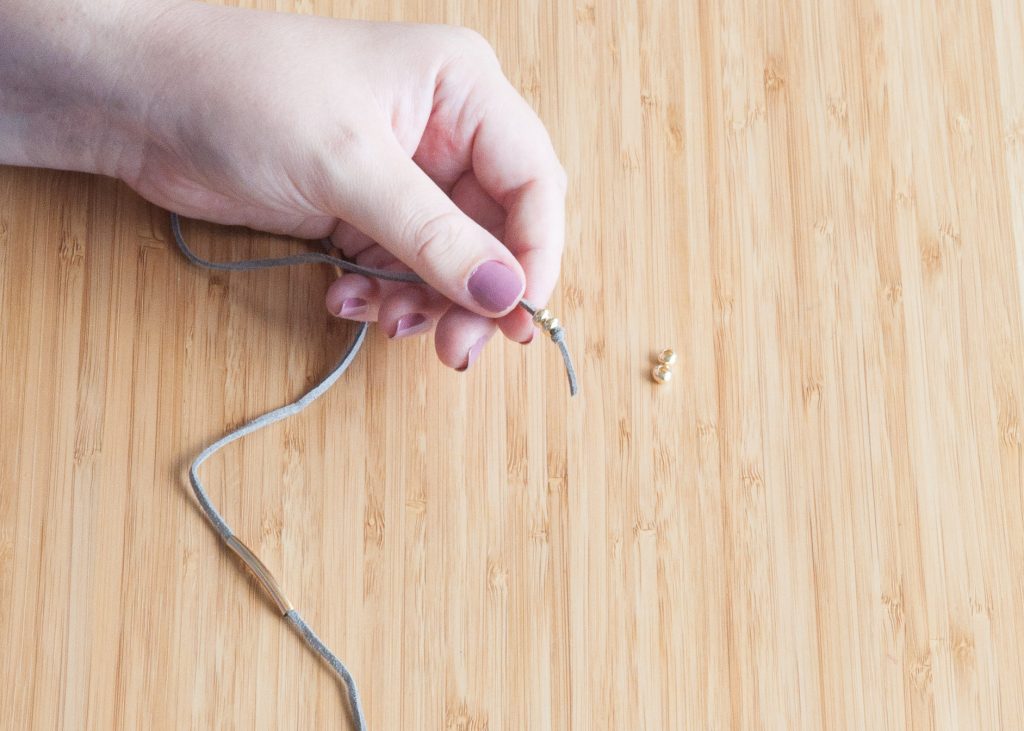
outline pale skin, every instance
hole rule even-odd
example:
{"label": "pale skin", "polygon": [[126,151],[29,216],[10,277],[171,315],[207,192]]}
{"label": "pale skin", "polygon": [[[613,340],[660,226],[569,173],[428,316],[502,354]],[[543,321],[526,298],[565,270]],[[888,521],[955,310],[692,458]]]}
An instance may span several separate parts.
{"label": "pale skin", "polygon": [[370,266],[412,268],[428,285],[393,284],[346,273],[327,288],[326,305],[332,315],[377,322],[390,337],[409,337],[433,331],[439,360],[459,371],[471,366],[495,331],[525,345],[535,332],[527,312],[515,306],[521,297],[543,306],[556,284],[563,244],[566,178],[542,122],[506,79],[490,46],[476,33],[457,27],[347,21],[219,7],[188,0],[0,0],[0,163],[85,171],[119,177],[151,202],[189,217],[309,238],[329,237],[345,255]]}

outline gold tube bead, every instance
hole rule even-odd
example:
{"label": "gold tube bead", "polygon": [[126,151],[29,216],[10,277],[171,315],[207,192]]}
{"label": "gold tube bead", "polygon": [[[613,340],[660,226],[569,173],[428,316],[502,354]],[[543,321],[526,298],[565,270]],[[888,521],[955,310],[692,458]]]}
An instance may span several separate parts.
{"label": "gold tube bead", "polygon": [[293,609],[293,606],[286,596],[275,578],[269,570],[244,542],[233,535],[225,540],[229,548],[241,559],[270,597],[283,616]]}

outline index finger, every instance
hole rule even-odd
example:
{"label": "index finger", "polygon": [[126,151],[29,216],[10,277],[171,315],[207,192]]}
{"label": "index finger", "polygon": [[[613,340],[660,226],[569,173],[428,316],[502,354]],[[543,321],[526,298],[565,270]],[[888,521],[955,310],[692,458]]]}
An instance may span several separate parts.
{"label": "index finger", "polygon": [[[473,171],[485,192],[503,207],[507,214],[504,242],[522,266],[526,279],[525,299],[540,307],[546,305],[559,276],[562,252],[564,248],[566,177],[544,125],[533,110],[504,77],[489,80],[487,92],[493,96],[488,100],[473,139],[472,156]],[[501,319],[502,330],[512,339],[524,341],[533,327],[528,313],[518,308]]]}

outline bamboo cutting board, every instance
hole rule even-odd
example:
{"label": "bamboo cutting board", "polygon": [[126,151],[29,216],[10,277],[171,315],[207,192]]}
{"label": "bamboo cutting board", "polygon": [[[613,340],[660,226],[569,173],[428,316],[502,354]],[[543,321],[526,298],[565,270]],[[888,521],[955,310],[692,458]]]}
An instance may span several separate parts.
{"label": "bamboo cutting board", "polygon": [[[554,308],[564,322],[582,374],[582,395],[569,401],[554,348],[493,343],[466,375],[441,368],[427,340],[393,344],[377,333],[341,384],[308,412],[226,450],[204,472],[214,500],[360,682],[372,729],[1019,729],[1024,721],[1024,547],[1021,278],[1024,267],[1024,10],[1018,0],[717,2],[523,2],[303,0],[279,8],[331,16],[469,24],[493,41],[507,74],[546,121],[570,178],[567,257]],[[170,242],[166,216],[114,181],[75,174],[0,168],[0,726],[13,729],[340,728],[347,722],[340,691],[204,523],[184,479],[188,460],[223,431],[300,394],[334,363],[354,330],[324,312],[325,268],[216,275],[187,265]],[[303,244],[193,222],[187,229],[198,250],[230,259],[294,250]],[[681,354],[672,385],[658,388],[648,378],[653,353],[671,345]]]}

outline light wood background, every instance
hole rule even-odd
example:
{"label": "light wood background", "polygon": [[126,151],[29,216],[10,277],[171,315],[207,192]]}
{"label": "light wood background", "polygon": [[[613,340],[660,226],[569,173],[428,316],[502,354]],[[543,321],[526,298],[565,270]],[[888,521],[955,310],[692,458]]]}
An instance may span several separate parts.
{"label": "light wood background", "polygon": [[[377,333],[342,383],[306,414],[233,447],[205,471],[214,499],[361,683],[372,729],[1019,729],[1024,723],[1024,548],[1021,279],[1024,268],[1024,11],[1018,1],[544,2],[322,1],[280,5],[331,16],[467,23],[494,41],[508,75],[546,120],[571,179],[566,267],[555,305],[582,370],[583,394],[569,402],[554,348],[493,344],[474,371],[460,376],[437,365],[428,341],[393,344]],[[187,489],[184,466],[200,447],[234,425],[299,394],[334,362],[353,331],[325,315],[321,298],[331,273],[312,269],[226,276],[190,268],[169,244],[166,216],[111,179],[9,168],[0,170],[0,719],[2,728],[342,728],[346,718],[338,689],[205,524]],[[187,227],[200,250],[238,257],[297,248],[294,242],[196,224]],[[648,377],[652,353],[669,345],[682,354],[673,385],[656,388]]]}

